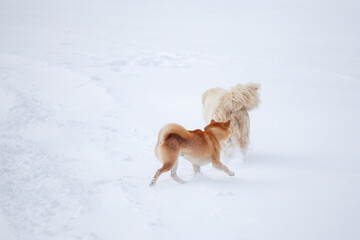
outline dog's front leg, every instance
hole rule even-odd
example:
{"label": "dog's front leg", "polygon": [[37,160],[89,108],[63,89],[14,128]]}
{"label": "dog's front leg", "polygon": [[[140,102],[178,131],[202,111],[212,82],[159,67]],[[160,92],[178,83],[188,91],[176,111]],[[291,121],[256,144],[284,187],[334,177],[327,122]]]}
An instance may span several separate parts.
{"label": "dog's front leg", "polygon": [[193,165],[194,175],[198,174],[199,172],[200,174],[200,166],[195,164],[191,164]]}
{"label": "dog's front leg", "polygon": [[234,176],[234,172],[230,171],[227,167],[220,162],[220,158],[219,154],[213,154],[211,160],[212,158],[212,163],[213,167],[219,170],[221,170],[228,174],[230,176]]}

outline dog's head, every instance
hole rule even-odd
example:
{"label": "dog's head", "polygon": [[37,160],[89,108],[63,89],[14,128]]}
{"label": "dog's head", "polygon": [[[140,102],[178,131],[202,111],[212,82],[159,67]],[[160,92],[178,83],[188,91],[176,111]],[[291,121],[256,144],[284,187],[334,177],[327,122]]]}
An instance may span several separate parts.
{"label": "dog's head", "polygon": [[244,85],[238,84],[233,88],[229,91],[225,97],[226,102],[230,104],[229,108],[235,111],[243,109],[249,111],[259,106],[260,101],[258,91],[260,88],[260,84],[254,83],[248,83]]}
{"label": "dog's head", "polygon": [[230,125],[230,120],[229,120],[225,122],[217,122],[212,119],[210,123],[210,124],[205,127],[205,131],[211,132],[215,135],[216,135],[219,140],[226,140],[229,136],[231,134]]}

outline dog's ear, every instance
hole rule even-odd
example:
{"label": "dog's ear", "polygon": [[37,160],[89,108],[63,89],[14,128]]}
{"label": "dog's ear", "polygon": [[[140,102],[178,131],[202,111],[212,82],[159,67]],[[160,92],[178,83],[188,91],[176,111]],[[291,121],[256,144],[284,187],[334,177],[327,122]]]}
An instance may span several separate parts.
{"label": "dog's ear", "polygon": [[215,122],[213,119],[212,119],[210,123],[211,124]]}
{"label": "dog's ear", "polygon": [[225,126],[228,127],[230,126],[231,121],[229,120],[225,122]]}

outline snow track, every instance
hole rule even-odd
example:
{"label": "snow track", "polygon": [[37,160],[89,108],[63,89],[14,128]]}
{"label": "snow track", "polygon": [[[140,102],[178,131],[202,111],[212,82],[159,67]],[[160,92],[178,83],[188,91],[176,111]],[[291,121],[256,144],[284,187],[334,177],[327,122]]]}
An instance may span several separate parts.
{"label": "snow track", "polygon": [[[270,1],[251,2],[235,1],[185,1],[178,3],[163,1],[50,1],[35,0],[30,2],[4,0],[0,5],[0,240],[64,240],[161,239],[327,239],[360,239],[360,209],[360,140],[360,60],[359,3],[355,1],[338,2],[318,1]],[[191,164],[180,159],[178,176],[190,182],[180,185],[164,173],[154,188],[148,187],[153,175],[160,166],[153,153],[160,127],[173,121],[189,129],[203,128],[201,94],[210,87],[229,87],[250,81],[262,83],[260,109],[251,112],[251,146],[245,162],[237,152],[228,160],[222,159],[236,175],[231,177],[208,166],[202,168],[202,174],[193,178]]]}

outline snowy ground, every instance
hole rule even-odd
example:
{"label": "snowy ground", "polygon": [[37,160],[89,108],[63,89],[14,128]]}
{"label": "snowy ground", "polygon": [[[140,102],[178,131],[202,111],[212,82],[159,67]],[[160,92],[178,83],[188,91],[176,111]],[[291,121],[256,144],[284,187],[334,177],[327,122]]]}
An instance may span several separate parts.
{"label": "snowy ground", "polygon": [[[279,239],[360,239],[360,231],[360,10],[359,1],[280,1],[162,1],[68,0],[48,1],[2,0],[0,6],[0,239],[19,240],[37,240],[188,239],[241,239],[248,240]],[[158,131],[165,123],[176,122],[190,129],[203,128],[201,94],[209,88],[218,86],[226,88],[250,81],[262,83],[261,106],[251,113],[251,146],[245,163],[239,154],[225,162],[236,175],[231,177],[208,166],[202,169],[202,174],[184,185],[179,185],[166,174],[162,175],[154,188],[149,187],[150,180],[160,165],[153,153]],[[179,165],[179,175],[185,179],[192,179],[192,166],[184,160]]]}

